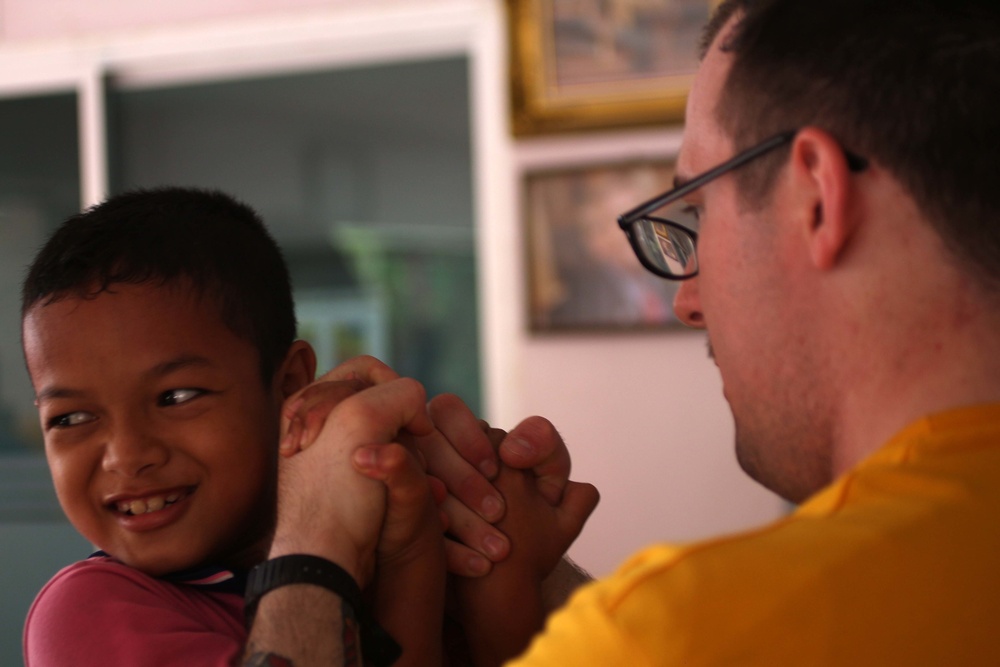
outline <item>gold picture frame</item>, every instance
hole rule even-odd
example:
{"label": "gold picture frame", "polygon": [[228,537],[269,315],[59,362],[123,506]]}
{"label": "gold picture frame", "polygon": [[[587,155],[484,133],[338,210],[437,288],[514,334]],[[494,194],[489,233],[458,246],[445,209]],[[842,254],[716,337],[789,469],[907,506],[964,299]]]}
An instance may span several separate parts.
{"label": "gold picture frame", "polygon": [[697,46],[701,31],[716,3],[711,0],[506,0],[510,35],[510,74],[512,113],[512,129],[515,136],[640,125],[665,124],[683,121],[687,94],[697,63]]}
{"label": "gold picture frame", "polygon": [[665,280],[646,270],[636,257],[626,236],[615,222],[618,214],[671,188],[674,180],[674,161],[669,159],[636,159],[596,162],[528,171],[523,174],[522,186],[527,277],[528,322],[531,332],[612,331],[660,330],[680,327],[672,306],[679,283]]}

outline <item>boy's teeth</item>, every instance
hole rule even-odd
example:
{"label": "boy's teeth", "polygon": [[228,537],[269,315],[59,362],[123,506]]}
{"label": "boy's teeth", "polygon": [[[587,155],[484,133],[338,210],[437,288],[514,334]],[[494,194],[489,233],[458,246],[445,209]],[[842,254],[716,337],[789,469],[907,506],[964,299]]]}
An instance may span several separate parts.
{"label": "boy's teeth", "polygon": [[163,508],[165,504],[165,499],[161,496],[149,498],[146,504],[146,511],[151,512],[159,510]]}
{"label": "boy's teeth", "polygon": [[118,503],[118,510],[124,513],[135,515],[139,515],[160,510],[169,505],[177,501],[181,497],[181,493],[175,492],[165,496],[155,496],[144,499],[138,499],[129,501],[125,501]]}

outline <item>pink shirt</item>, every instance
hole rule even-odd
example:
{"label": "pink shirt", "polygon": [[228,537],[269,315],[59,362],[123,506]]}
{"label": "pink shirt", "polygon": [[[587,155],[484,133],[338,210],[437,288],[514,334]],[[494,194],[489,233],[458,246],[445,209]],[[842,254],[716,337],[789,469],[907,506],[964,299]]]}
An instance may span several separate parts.
{"label": "pink shirt", "polygon": [[[134,665],[145,667],[217,667],[239,665],[247,635],[243,617],[243,598],[241,594],[217,591],[205,581],[178,584],[149,576],[107,557],[95,557],[64,568],[40,591],[28,613],[24,635],[24,653],[27,667]],[[228,572],[220,571],[215,579],[231,576]]]}

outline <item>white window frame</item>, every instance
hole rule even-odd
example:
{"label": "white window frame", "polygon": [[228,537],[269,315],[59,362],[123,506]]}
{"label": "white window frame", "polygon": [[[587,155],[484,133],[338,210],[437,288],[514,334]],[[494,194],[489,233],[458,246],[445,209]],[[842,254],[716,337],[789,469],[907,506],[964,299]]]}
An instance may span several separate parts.
{"label": "white window frame", "polygon": [[510,424],[521,418],[513,389],[519,385],[517,347],[507,343],[518,335],[523,301],[519,239],[516,227],[517,194],[507,113],[506,34],[503,4],[494,0],[446,0],[397,4],[361,3],[319,11],[303,11],[178,27],[39,44],[0,45],[0,98],[70,91],[77,92],[80,147],[81,207],[101,201],[108,192],[108,161],[104,105],[106,80],[112,79],[116,88],[136,89],[452,56],[466,56],[470,64],[470,114],[472,121],[473,188],[477,266],[483,416],[492,421]]}

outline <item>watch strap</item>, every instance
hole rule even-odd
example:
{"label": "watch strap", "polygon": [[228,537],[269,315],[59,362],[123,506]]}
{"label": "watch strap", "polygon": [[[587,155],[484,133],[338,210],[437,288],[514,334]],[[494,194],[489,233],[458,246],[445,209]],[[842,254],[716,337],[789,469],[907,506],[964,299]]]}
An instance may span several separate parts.
{"label": "watch strap", "polygon": [[403,651],[396,641],[365,612],[360,588],[352,576],[338,565],[324,558],[306,554],[293,554],[270,559],[259,564],[252,569],[248,578],[245,596],[245,611],[247,627],[251,627],[260,599],[267,593],[281,587],[296,584],[311,584],[325,588],[339,596],[344,603],[344,614],[353,616],[360,626],[360,637],[363,655],[366,661],[375,667],[387,667],[398,659]]}

